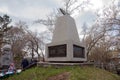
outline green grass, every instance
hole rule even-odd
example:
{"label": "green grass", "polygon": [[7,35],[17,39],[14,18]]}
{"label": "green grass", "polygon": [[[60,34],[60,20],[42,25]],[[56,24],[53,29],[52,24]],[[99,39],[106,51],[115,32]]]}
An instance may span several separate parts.
{"label": "green grass", "polygon": [[69,80],[120,80],[120,77],[118,75],[114,74],[111,73],[104,70],[98,69],[99,68],[89,67],[82,67],[74,66],[72,67],[64,67],[60,68],[46,67],[48,68],[38,67],[32,68],[22,72],[23,73],[21,73],[17,75],[17,74],[6,79],[7,80],[47,80],[49,77],[54,76],[58,74],[60,74],[64,72],[68,72],[70,73]]}

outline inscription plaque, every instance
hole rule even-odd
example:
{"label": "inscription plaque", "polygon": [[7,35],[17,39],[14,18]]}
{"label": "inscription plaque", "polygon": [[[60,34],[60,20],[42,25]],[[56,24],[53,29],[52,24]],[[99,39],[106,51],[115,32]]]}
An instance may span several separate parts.
{"label": "inscription plaque", "polygon": [[85,53],[85,51],[84,47],[78,46],[77,45],[73,45],[73,57],[80,58],[85,58],[85,54],[84,56]]}
{"label": "inscription plaque", "polygon": [[66,57],[66,52],[67,54],[66,50],[67,48],[66,44],[61,45],[51,46],[48,47],[48,57]]}

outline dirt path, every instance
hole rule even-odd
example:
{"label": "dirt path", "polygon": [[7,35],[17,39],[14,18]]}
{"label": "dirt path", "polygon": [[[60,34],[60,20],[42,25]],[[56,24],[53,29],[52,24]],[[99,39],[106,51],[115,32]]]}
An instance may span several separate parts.
{"label": "dirt path", "polygon": [[70,75],[70,72],[66,72],[59,74],[55,76],[50,77],[46,80],[68,80]]}

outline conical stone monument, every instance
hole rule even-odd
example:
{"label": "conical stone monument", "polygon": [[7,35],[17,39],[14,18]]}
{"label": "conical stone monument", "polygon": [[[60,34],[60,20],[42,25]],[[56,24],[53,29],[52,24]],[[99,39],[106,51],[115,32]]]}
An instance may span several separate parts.
{"label": "conical stone monument", "polygon": [[52,43],[51,41],[51,43],[46,45],[45,57],[45,61],[52,62],[83,62],[87,60],[86,51],[85,46],[82,44],[80,42],[76,26],[75,21],[70,15],[66,14],[65,15],[58,17],[55,24],[55,29],[53,33]]}

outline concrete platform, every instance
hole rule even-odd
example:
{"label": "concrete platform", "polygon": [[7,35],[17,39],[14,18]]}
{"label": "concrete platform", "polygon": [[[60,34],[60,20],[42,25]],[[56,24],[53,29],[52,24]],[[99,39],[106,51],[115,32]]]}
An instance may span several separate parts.
{"label": "concrete platform", "polygon": [[92,63],[86,63],[88,62],[84,63],[59,63],[47,62],[38,62],[37,65],[39,66],[46,67],[51,66],[55,67],[66,66],[94,66],[94,64]]}

